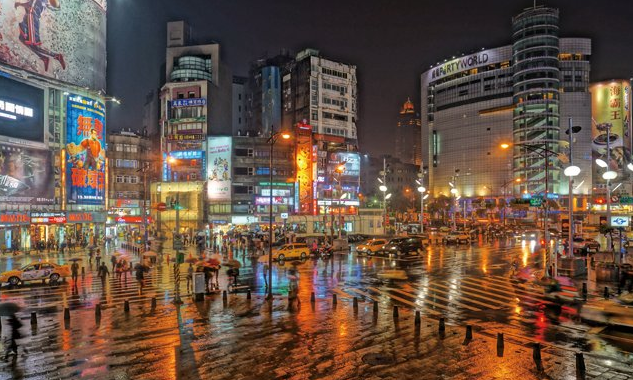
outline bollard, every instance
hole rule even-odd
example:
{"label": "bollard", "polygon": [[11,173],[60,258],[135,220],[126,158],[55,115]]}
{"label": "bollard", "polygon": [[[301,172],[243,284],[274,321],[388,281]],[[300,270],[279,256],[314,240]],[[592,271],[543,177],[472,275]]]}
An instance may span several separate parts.
{"label": "bollard", "polygon": [[504,334],[502,333],[497,333],[497,356],[502,357],[504,352]]}
{"label": "bollard", "polygon": [[586,301],[587,301],[587,296],[588,292],[587,287],[587,283],[583,283],[582,286],[582,292],[583,300]]}
{"label": "bollard", "polygon": [[415,314],[415,318],[414,322],[415,326],[420,326],[421,324],[421,320],[420,311],[418,310],[416,310]]}
{"label": "bollard", "polygon": [[31,317],[30,321],[32,326],[35,325],[37,325],[37,317],[36,312],[31,312]]}
{"label": "bollard", "polygon": [[465,339],[468,340],[472,340],[473,338],[472,331],[472,327],[471,325],[467,325],[466,328],[466,334]]}
{"label": "bollard", "polygon": [[359,298],[355,297],[353,299],[353,307],[354,311],[358,311],[358,299]]}
{"label": "bollard", "polygon": [[395,319],[399,318],[399,313],[398,306],[394,306],[393,309],[393,318]]}
{"label": "bollard", "polygon": [[533,359],[536,365],[538,371],[543,371],[543,369],[541,357],[541,347],[540,343],[534,343],[533,348]]}
{"label": "bollard", "polygon": [[82,266],[81,269],[81,274],[82,278],[85,277],[85,267]]}
{"label": "bollard", "polygon": [[69,308],[64,308],[64,320],[68,321],[69,319],[70,321],[70,312]]}
{"label": "bollard", "polygon": [[378,301],[374,301],[373,304],[373,310],[374,316],[377,316],[379,309]]}
{"label": "bollard", "polygon": [[315,303],[315,293],[313,292],[311,292],[310,302],[313,303]]}
{"label": "bollard", "polygon": [[129,300],[125,300],[124,303],[124,311],[125,313],[129,313],[130,309]]}
{"label": "bollard", "polygon": [[609,289],[610,288],[606,287],[604,289],[604,297],[605,299],[609,299]]}
{"label": "bollard", "polygon": [[151,309],[153,312],[156,308],[156,306],[157,302],[155,297],[154,296],[151,300]]}
{"label": "bollard", "polygon": [[577,377],[585,379],[584,378],[584,376],[586,372],[586,368],[583,353],[581,352],[575,354],[576,364],[576,371]]}
{"label": "bollard", "polygon": [[249,288],[247,291],[246,299],[248,300],[251,300],[251,292]]}
{"label": "bollard", "polygon": [[439,322],[439,326],[438,331],[442,333],[445,332],[445,320],[444,318],[440,318]]}
{"label": "bollard", "polygon": [[335,294],[331,295],[333,296],[332,300],[332,304],[335,305],[337,304],[337,295]]}
{"label": "bollard", "polygon": [[101,318],[101,305],[99,302],[95,307],[95,317],[97,320]]}
{"label": "bollard", "polygon": [[222,294],[222,300],[225,305],[227,302],[228,297],[227,292],[225,289]]}

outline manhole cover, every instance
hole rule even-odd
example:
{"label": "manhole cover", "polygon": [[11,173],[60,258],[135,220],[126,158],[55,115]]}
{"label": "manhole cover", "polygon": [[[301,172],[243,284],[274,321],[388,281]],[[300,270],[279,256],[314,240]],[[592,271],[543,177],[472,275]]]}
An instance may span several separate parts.
{"label": "manhole cover", "polygon": [[393,361],[392,357],[379,353],[371,353],[367,354],[362,357],[362,361],[370,365],[387,365],[393,363]]}

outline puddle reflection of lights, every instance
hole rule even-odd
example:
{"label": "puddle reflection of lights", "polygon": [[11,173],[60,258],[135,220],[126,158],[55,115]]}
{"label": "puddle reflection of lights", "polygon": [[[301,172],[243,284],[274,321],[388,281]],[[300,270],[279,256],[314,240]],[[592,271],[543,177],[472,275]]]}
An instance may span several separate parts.
{"label": "puddle reflection of lights", "polygon": [[516,314],[520,314],[522,310],[522,308],[518,306],[516,307],[515,308],[515,312]]}
{"label": "puddle reflection of lights", "polygon": [[391,267],[395,267],[396,266],[396,262],[395,261],[391,261]]}

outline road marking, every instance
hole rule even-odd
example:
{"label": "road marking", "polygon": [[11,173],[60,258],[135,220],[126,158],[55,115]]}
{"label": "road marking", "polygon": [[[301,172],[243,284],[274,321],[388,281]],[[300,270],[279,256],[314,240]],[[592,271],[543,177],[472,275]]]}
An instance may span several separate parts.
{"label": "road marking", "polygon": [[[464,304],[456,300],[453,300],[445,298],[437,294],[438,293],[443,294],[448,296],[448,293],[442,291],[438,289],[431,288],[430,284],[427,288],[429,288],[434,291],[434,295],[429,295],[427,296],[442,300],[457,307],[461,307],[473,311],[477,312],[482,311],[481,309]],[[418,290],[423,290],[423,288],[418,288],[414,286],[412,286],[413,289]],[[468,302],[466,301],[464,300],[464,302]],[[461,301],[461,296],[460,299]]]}
{"label": "road marking", "polygon": [[[393,299],[410,306],[417,310],[423,307],[427,314],[431,314],[435,316],[442,316],[443,314],[437,311],[433,310],[429,308],[424,305],[420,305],[392,294],[387,293],[386,296]],[[447,308],[442,305],[436,304],[431,301],[424,300],[424,302],[445,309]],[[367,288],[378,293],[384,294],[385,292],[372,287]],[[385,290],[391,290],[396,291],[399,289],[387,288]],[[412,296],[406,293],[405,294]]]}

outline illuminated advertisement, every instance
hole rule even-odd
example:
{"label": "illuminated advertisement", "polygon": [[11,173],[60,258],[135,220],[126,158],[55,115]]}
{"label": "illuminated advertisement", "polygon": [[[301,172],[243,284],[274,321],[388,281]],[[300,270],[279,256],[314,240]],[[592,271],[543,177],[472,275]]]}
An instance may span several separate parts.
{"label": "illuminated advertisement", "polygon": [[[273,196],[272,201],[273,205],[290,205],[293,203],[292,202],[291,198],[285,197],[277,197]],[[270,205],[270,196],[265,197],[261,196],[257,196],[256,198],[255,196],[255,204],[258,205]]]}
{"label": "illuminated advertisement", "polygon": [[96,89],[105,89],[106,59],[106,0],[0,0],[0,62],[47,77],[85,87]]}
{"label": "illuminated advertisement", "polygon": [[48,150],[35,149],[0,143],[0,202],[13,202],[33,204],[54,204],[54,173],[52,161],[52,153]]}
{"label": "illuminated advertisement", "polygon": [[333,153],[328,153],[328,173],[335,173],[335,169],[341,164],[345,164],[345,170],[341,174],[341,179],[344,181],[358,181],[360,176],[360,156],[358,153],[350,152],[337,152]]}
{"label": "illuminated advertisement", "polygon": [[232,139],[230,136],[216,136],[214,137],[209,137],[207,144],[208,148],[208,165],[207,169],[208,183],[208,199],[215,201],[231,201],[231,176],[232,172],[231,163]]}
{"label": "illuminated advertisement", "polygon": [[193,178],[187,178],[190,172],[195,170],[197,178],[202,178],[205,176],[204,172],[206,164],[205,163],[205,155],[204,151],[198,150],[186,150],[182,151],[172,151],[166,154],[163,154],[163,180],[168,181],[189,180]]}
{"label": "illuminated advertisement", "polygon": [[204,98],[188,98],[184,99],[180,99],[172,100],[171,102],[171,106],[175,108],[180,107],[201,106],[207,105],[206,104],[206,99]]}
{"label": "illuminated advertisement", "polygon": [[8,137],[40,142],[44,141],[44,119],[43,112],[44,94],[42,89],[36,88],[17,81],[0,76],[0,135]]}
{"label": "illuminated advertisement", "polygon": [[631,118],[631,85],[629,81],[619,80],[594,84],[591,88],[592,100],[592,115],[593,119],[592,130],[592,157],[594,162],[593,167],[594,172],[593,179],[598,183],[606,183],[601,174],[606,170],[595,164],[596,159],[607,160],[607,136],[609,136],[610,161],[609,165],[610,169],[618,172],[618,180],[629,179],[629,171],[625,168],[631,155],[631,132],[630,128]]}
{"label": "illuminated advertisement", "polygon": [[298,124],[296,131],[296,168],[297,176],[296,180],[298,196],[297,202],[300,208],[299,212],[302,214],[312,214],[315,209],[313,202],[313,177],[312,142],[312,129],[309,125],[303,124]]}
{"label": "illuminated advertisement", "polygon": [[105,198],[105,118],[105,110],[104,105],[96,100],[76,95],[69,95],[67,105],[67,141],[66,150],[67,154],[66,171],[66,178],[67,200],[69,204],[80,204],[103,205]]}

